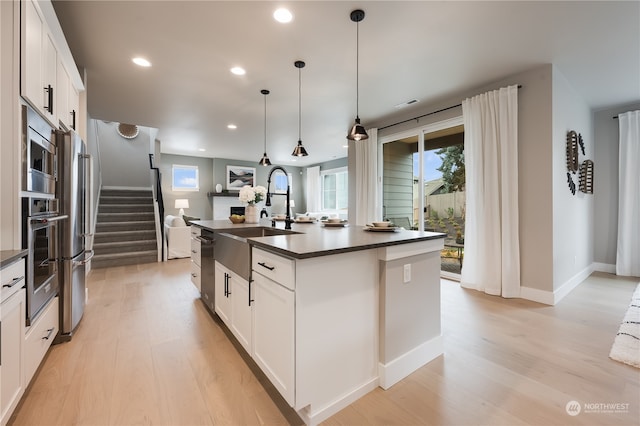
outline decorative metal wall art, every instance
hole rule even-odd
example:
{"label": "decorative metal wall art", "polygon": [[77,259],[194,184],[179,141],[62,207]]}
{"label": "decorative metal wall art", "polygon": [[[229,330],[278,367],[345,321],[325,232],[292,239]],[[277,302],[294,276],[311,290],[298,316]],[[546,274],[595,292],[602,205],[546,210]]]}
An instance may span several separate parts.
{"label": "decorative metal wall art", "polygon": [[575,196],[576,190],[576,183],[574,182],[573,175],[579,172],[578,177],[578,188],[582,193],[593,194],[593,172],[594,164],[592,160],[584,160],[581,165],[578,159],[580,150],[583,156],[586,155],[584,142],[581,134],[572,130],[567,133],[566,142],[567,181],[570,192]]}
{"label": "decorative metal wall art", "polygon": [[581,192],[589,194],[593,194],[593,174],[594,164],[592,160],[587,159],[583,161],[580,168],[579,179],[579,188]]}

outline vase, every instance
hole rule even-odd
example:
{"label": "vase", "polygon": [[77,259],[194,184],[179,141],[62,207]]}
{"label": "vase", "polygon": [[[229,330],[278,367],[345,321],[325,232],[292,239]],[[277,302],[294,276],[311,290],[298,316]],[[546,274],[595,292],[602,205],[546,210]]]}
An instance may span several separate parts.
{"label": "vase", "polygon": [[222,192],[222,185],[218,183],[215,188],[216,192],[218,193]]}
{"label": "vase", "polygon": [[258,211],[256,206],[254,205],[249,205],[245,207],[245,223],[257,223],[259,222],[258,215]]}

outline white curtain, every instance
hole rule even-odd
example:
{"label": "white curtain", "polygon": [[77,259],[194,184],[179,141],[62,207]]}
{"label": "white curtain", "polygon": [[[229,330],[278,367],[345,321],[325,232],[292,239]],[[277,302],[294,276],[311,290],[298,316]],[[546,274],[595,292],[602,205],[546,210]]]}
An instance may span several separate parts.
{"label": "white curtain", "polygon": [[356,225],[363,226],[374,221],[380,220],[378,204],[378,189],[377,184],[378,178],[377,173],[378,167],[378,145],[377,128],[367,129],[369,138],[366,140],[355,141],[356,175],[356,180],[355,184],[356,192],[355,196],[356,202]]}
{"label": "white curtain", "polygon": [[616,267],[616,274],[627,276],[640,276],[640,174],[637,169],[640,162],[640,110],[625,113],[618,116],[619,124],[619,191],[618,224]]}
{"label": "white curtain", "polygon": [[308,212],[321,212],[321,192],[320,169],[319,165],[318,166],[310,167],[306,168],[307,174],[307,179],[306,192],[307,198],[306,203]]}
{"label": "white curtain", "polygon": [[520,297],[520,287],[519,226],[518,215],[517,86],[510,86],[465,100],[462,104],[465,135],[464,144],[466,183],[465,260],[461,274],[461,286],[505,297]]}

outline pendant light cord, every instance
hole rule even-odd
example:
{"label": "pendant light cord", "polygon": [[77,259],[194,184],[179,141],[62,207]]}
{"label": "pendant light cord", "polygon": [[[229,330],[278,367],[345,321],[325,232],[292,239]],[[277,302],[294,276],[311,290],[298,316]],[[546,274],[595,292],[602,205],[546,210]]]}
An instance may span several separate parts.
{"label": "pendant light cord", "polygon": [[356,22],[356,117],[360,118],[359,117],[359,22],[360,21]]}
{"label": "pendant light cord", "polygon": [[266,155],[266,142],[267,136],[266,138],[267,132],[267,105],[266,98],[267,94],[264,94],[264,152]]}
{"label": "pendant light cord", "polygon": [[298,68],[299,74],[299,142],[301,139],[301,68]]}

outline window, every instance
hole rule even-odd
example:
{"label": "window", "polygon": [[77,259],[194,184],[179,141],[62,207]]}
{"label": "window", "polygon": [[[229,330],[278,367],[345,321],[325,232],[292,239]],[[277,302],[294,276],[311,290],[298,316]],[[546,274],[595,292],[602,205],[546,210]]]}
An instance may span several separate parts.
{"label": "window", "polygon": [[199,191],[199,183],[198,168],[197,166],[179,165],[172,165],[172,191]]}
{"label": "window", "polygon": [[322,210],[339,210],[348,208],[348,171],[346,167],[341,168],[321,171],[322,195]]}

